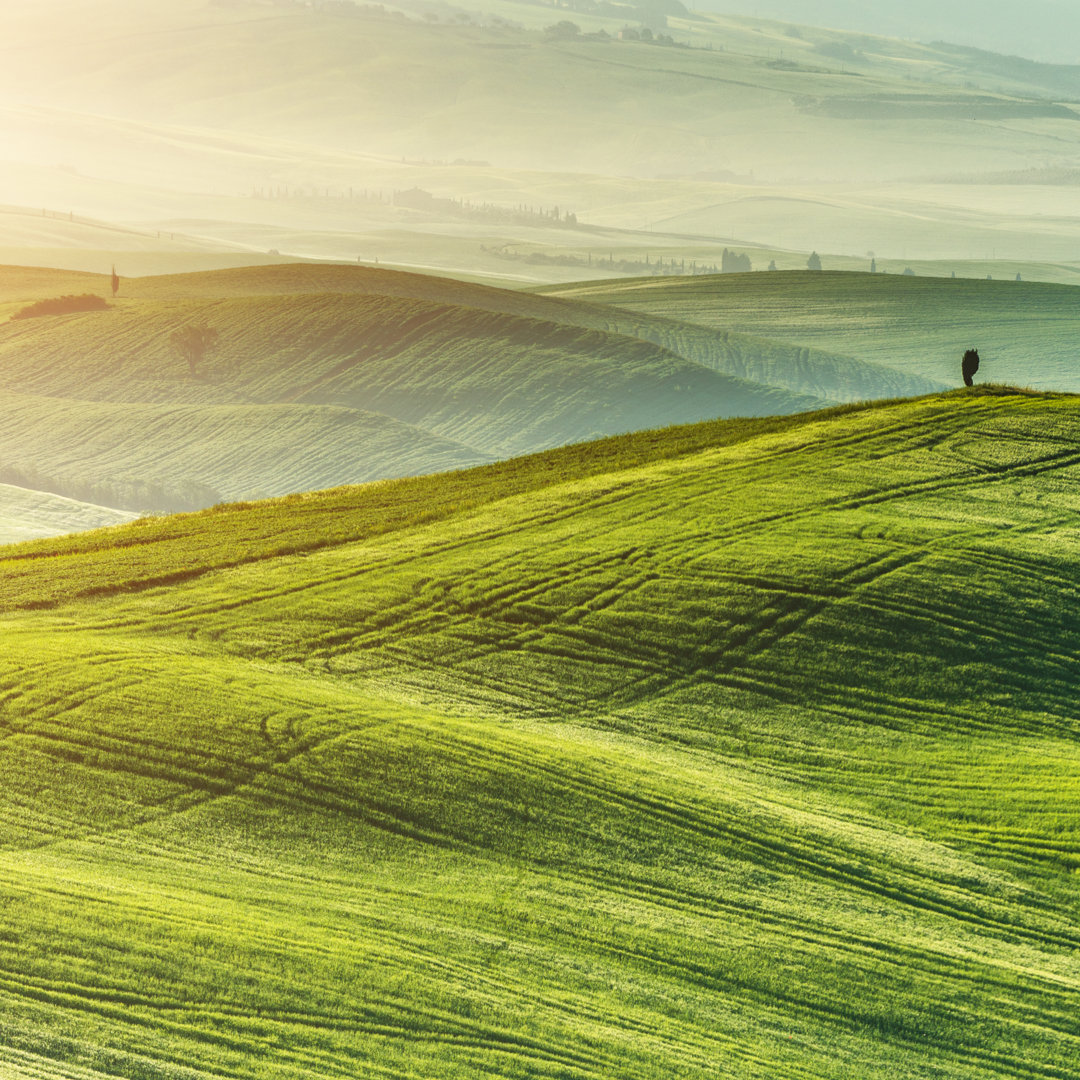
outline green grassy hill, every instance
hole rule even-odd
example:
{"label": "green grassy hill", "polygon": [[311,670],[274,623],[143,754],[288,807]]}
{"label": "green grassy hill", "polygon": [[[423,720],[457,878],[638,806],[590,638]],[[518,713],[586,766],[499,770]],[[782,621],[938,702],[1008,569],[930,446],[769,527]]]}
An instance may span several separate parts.
{"label": "green grassy hill", "polygon": [[[85,503],[36,490],[0,482],[0,543],[6,544],[52,536],[60,532],[72,532],[97,529],[131,520],[136,515],[109,507]],[[10,469],[0,470],[0,477],[10,474]]]}
{"label": "green grassy hill", "polygon": [[[50,491],[144,509],[189,509],[215,501],[447,468],[609,433],[707,417],[793,412],[822,402],[907,394],[934,388],[933,382],[840,356],[657,317],[625,314],[602,305],[574,302],[445,279],[358,267],[293,264],[123,281],[121,298],[106,312],[12,321],[0,327],[0,379],[9,391],[7,435],[0,435],[0,467],[21,484],[34,476]],[[28,299],[65,292],[103,291],[101,277],[14,267],[3,275],[5,310],[12,315]],[[187,321],[206,321],[220,331],[220,342],[195,380],[169,346],[169,333]],[[240,443],[259,449],[239,471],[230,462]],[[289,406],[291,419],[277,438],[273,407]],[[106,403],[147,407],[110,410]]]}
{"label": "green grassy hill", "polygon": [[457,1077],[829,1079],[858,1077],[1068,1080],[1080,1071],[1080,908],[1077,903],[1080,626],[1075,614],[1080,408],[1075,398],[964,393],[820,414],[649,432],[461,472],[148,521],[0,552],[0,911],[0,1068],[16,1077]]}
{"label": "green grassy hill", "polygon": [[491,287],[435,276],[353,266],[292,264],[273,267],[239,268],[209,273],[166,275],[132,281],[125,286],[125,293],[141,298],[207,298],[310,293],[366,294],[424,300],[622,335],[647,341],[723,374],[834,402],[920,394],[943,388],[946,384],[842,355],[843,348],[812,348],[770,339],[763,328],[754,336],[738,333],[716,321],[706,328],[696,318],[690,321],[574,300],[575,291],[594,287],[577,284],[558,296]]}
{"label": "green grassy hill", "polygon": [[[835,399],[925,388],[925,383],[829,356],[651,319],[613,317],[606,306],[566,302],[432,278],[345,267],[270,268],[123,282],[123,295],[106,310],[14,320],[0,324],[0,385],[5,391],[3,430],[0,434],[0,480],[91,502],[143,511],[193,510],[226,499],[252,498],[458,467],[622,431],[723,416],[791,413]],[[171,334],[188,323],[206,323],[219,332],[218,342],[193,375],[169,342]],[[6,279],[0,302],[9,315],[46,290],[47,272],[16,268]],[[60,273],[53,293],[102,291],[100,277]]]}
{"label": "green grassy hill", "polygon": [[489,455],[382,414],[329,405],[267,404],[194,405],[113,403],[10,394],[5,397],[0,445],[0,478],[41,490],[62,492],[108,505],[146,512],[202,509],[220,501],[264,497],[332,486],[348,476],[357,482],[458,468],[490,459]]}
{"label": "green grassy hill", "polygon": [[[638,338],[461,307],[376,295],[351,297],[333,294],[247,298],[209,302],[122,304],[109,311],[14,321],[0,328],[0,377],[10,388],[32,394],[106,401],[225,403],[251,402],[330,403],[369,408],[483,449],[518,452],[602,432],[615,432],[688,417],[789,412],[813,403],[811,398],[725,376]],[[219,330],[220,340],[194,379],[169,344],[170,332],[190,322],[205,322]]]}
{"label": "green grassy hill", "polygon": [[960,358],[967,348],[978,347],[983,363],[979,379],[1074,392],[1080,389],[1080,374],[1075,363],[1075,344],[1080,328],[1080,291],[1074,286],[1029,282],[950,279],[877,274],[784,272],[675,280],[644,279],[552,288],[552,295],[614,304],[637,313],[659,313],[677,320],[826,349],[840,349],[866,361],[947,383],[958,383]]}

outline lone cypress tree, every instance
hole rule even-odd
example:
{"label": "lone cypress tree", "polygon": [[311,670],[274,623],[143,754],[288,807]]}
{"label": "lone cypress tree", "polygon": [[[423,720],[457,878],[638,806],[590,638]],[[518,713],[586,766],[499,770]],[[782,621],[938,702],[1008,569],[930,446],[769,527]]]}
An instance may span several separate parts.
{"label": "lone cypress tree", "polygon": [[822,271],[822,265],[820,257],[815,251],[812,252],[807,261],[807,269],[811,271]]}
{"label": "lone cypress tree", "polygon": [[980,361],[978,352],[974,349],[970,349],[965,352],[962,361],[962,375],[966,386],[971,387],[973,384],[973,376],[978,372]]}

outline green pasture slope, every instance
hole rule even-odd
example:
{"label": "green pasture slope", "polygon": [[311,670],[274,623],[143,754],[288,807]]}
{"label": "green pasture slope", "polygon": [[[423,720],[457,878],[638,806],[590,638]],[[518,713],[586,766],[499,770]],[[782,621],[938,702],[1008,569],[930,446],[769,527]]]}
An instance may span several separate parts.
{"label": "green pasture slope", "polygon": [[966,348],[978,347],[985,365],[982,374],[990,380],[1041,389],[1080,392],[1080,368],[1076,363],[1077,340],[1080,336],[1080,287],[1045,283],[837,272],[777,272],[676,279],[641,279],[544,288],[549,295],[613,304],[639,314],[657,314],[690,323],[848,353],[862,360],[942,382],[959,382],[959,360]]}
{"label": "green pasture slope", "polygon": [[225,500],[270,496],[336,485],[345,475],[359,482],[393,476],[406,476],[478,464],[491,456],[378,413],[330,405],[229,403],[215,405],[115,403],[10,394],[5,398],[0,436],[0,479],[38,489],[56,489],[82,499],[143,512],[200,509]]}
{"label": "green pasture slope", "polygon": [[[110,295],[107,277],[23,268],[0,269],[0,373],[0,481],[75,499],[138,512],[172,512],[338,485],[458,468],[615,433],[722,417],[788,414],[836,402],[923,393],[942,388],[939,382],[819,349],[596,304],[356,266],[286,265],[126,280],[107,310],[11,319],[29,301],[63,293]],[[193,376],[169,343],[171,334],[188,323],[205,322],[219,332],[218,343]],[[67,517],[59,516],[53,533],[66,531]]]}
{"label": "green pasture slope", "polygon": [[[285,274],[270,268],[131,282],[106,310],[0,321],[0,481],[142,512],[197,509],[225,500],[248,499],[473,465],[607,434],[727,416],[772,415],[806,410],[831,400],[924,390],[932,384],[800,349],[657,320],[615,317],[607,306],[564,302],[412,275],[303,266]],[[194,375],[169,343],[172,334],[189,323],[207,323],[220,337]],[[15,314],[28,295],[41,292],[46,272],[19,269],[0,276],[0,313]],[[101,277],[61,274],[58,281],[101,295]]]}
{"label": "green pasture slope", "polygon": [[[706,326],[696,317],[686,321],[666,316],[662,308],[655,311],[613,309],[601,291],[595,303],[574,299],[574,290],[594,288],[590,284],[567,287],[567,295],[557,296],[485,286],[435,276],[353,266],[289,264],[272,267],[238,268],[210,273],[164,275],[132,282],[125,289],[139,299],[202,299],[326,293],[393,297],[401,300],[422,301],[537,320],[646,341],[724,375],[835,403],[892,396],[911,396],[945,388],[941,381],[846,356],[843,338],[836,336],[817,348],[807,348],[800,342],[772,340],[764,331],[750,335],[736,332],[717,319]],[[792,403],[772,402],[777,411],[789,411]],[[671,282],[663,277],[651,282]]]}
{"label": "green pasture slope", "polygon": [[58,529],[67,532],[101,528],[125,522],[135,518],[135,514],[57,496],[36,490],[0,482],[0,545],[56,535]]}
{"label": "green pasture slope", "polygon": [[0,560],[0,1073],[21,1079],[446,1078],[889,1080],[1070,1080],[1080,1074],[1080,726],[1075,705],[1080,669],[1080,400],[1068,397],[963,392],[782,419],[733,421],[644,433],[459,472],[230,507],[4,549]]}
{"label": "green pasture slope", "polygon": [[[721,415],[756,415],[795,411],[818,403],[817,399],[721,374],[651,343],[621,335],[413,299],[333,294],[177,302],[135,302],[109,311],[12,322],[0,327],[0,378],[14,390],[40,396],[131,403],[335,405],[376,412],[486,453],[508,456],[593,436]],[[219,331],[219,341],[195,379],[169,345],[170,333],[190,322],[205,322]]]}

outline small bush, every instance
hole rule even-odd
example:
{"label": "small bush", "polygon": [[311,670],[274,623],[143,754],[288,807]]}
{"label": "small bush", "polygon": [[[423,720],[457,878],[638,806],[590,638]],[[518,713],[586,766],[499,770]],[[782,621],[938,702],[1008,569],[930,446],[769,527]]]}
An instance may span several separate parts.
{"label": "small bush", "polygon": [[102,297],[92,294],[70,295],[40,300],[25,307],[12,315],[13,320],[60,314],[108,309],[109,306]]}
{"label": "small bush", "polygon": [[581,36],[581,28],[569,20],[564,20],[545,28],[545,34],[549,40],[573,40]]}
{"label": "small bush", "polygon": [[849,43],[841,41],[821,42],[815,46],[815,50],[820,54],[833,59],[849,62],[855,62],[864,58],[863,54],[852,47]]}

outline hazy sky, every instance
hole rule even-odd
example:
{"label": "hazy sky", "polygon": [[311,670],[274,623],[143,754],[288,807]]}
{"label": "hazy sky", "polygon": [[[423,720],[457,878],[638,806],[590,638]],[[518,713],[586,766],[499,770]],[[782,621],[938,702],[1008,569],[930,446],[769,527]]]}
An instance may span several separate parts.
{"label": "hazy sky", "polygon": [[822,25],[909,38],[922,41],[943,40],[1058,63],[1080,64],[1080,0],[947,0],[698,0],[690,5],[701,9],[783,19],[810,25]]}

